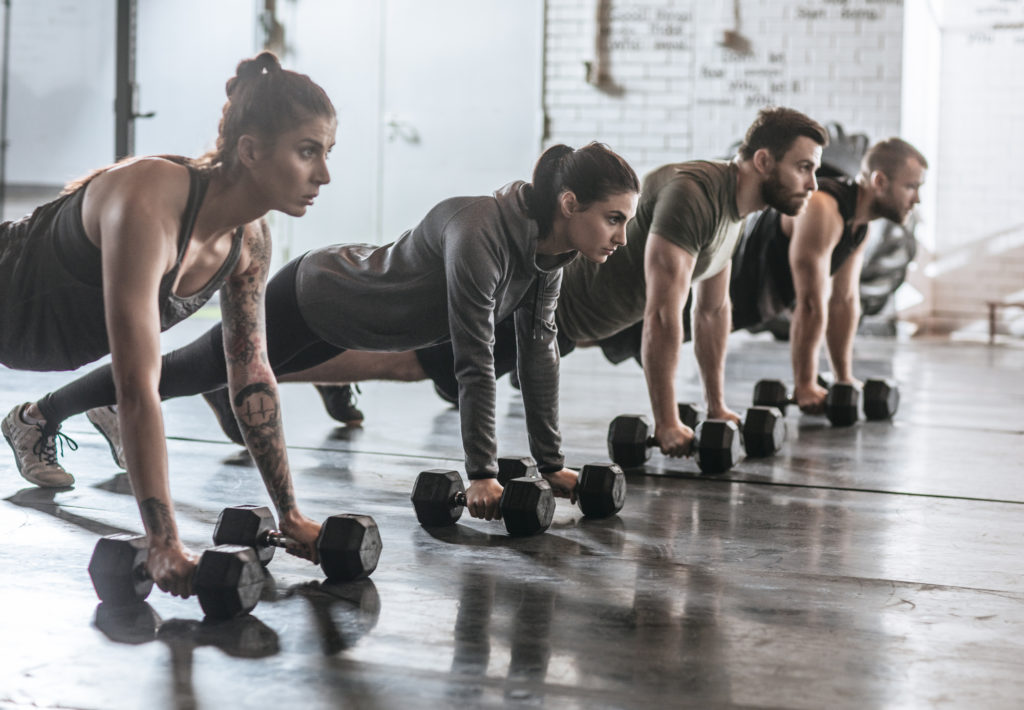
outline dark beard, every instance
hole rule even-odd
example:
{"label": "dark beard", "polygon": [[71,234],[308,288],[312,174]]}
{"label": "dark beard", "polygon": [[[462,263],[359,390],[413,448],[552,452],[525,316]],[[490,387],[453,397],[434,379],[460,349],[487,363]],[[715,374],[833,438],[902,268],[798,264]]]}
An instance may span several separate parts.
{"label": "dark beard", "polygon": [[902,224],[906,217],[897,207],[883,199],[875,197],[872,201],[871,206],[871,212],[878,217],[887,219],[897,224]]}
{"label": "dark beard", "polygon": [[805,203],[804,197],[794,198],[791,193],[787,193],[774,171],[771,176],[761,185],[761,197],[766,204],[780,213],[789,216],[795,216],[801,211]]}

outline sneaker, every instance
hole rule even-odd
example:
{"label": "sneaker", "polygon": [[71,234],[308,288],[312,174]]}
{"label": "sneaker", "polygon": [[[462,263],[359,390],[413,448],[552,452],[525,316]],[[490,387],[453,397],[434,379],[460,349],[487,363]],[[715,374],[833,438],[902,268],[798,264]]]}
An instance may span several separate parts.
{"label": "sneaker", "polygon": [[326,410],[332,418],[348,426],[356,426],[362,423],[364,419],[364,415],[355,405],[356,398],[354,393],[362,393],[356,385],[331,386],[315,385],[323,401]]}
{"label": "sneaker", "polygon": [[79,447],[74,441],[59,431],[52,434],[47,434],[42,423],[28,423],[23,420],[22,413],[30,403],[26,403],[15,407],[5,418],[0,425],[4,437],[13,450],[19,471],[23,478],[40,487],[53,488],[65,488],[74,485],[74,477],[57,462],[57,442],[60,441],[60,452],[63,456],[65,443],[70,450],[75,450]]}
{"label": "sneaker", "polygon": [[211,392],[203,393],[202,396],[214,412],[224,434],[233,442],[240,446],[246,445],[231,405],[229,392],[227,388],[221,388]]}
{"label": "sneaker", "polygon": [[127,464],[124,454],[116,408],[112,406],[104,406],[88,410],[86,414],[87,418],[106,440],[109,446],[111,454],[116,464],[122,469],[127,470]]}
{"label": "sneaker", "polygon": [[453,394],[442,387],[435,382],[434,387],[435,393],[442,399],[457,409],[459,408],[459,401],[457,393]]}

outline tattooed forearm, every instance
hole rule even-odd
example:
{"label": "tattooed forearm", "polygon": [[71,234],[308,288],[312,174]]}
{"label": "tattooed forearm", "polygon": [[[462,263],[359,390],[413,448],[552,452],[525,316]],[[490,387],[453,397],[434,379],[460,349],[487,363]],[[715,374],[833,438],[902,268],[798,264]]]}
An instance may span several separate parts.
{"label": "tattooed forearm", "polygon": [[169,545],[173,543],[176,537],[173,517],[168,506],[157,498],[151,497],[139,503],[142,518],[149,535],[151,542],[159,542],[165,545]]}
{"label": "tattooed forearm", "polygon": [[233,403],[238,421],[249,450],[280,513],[286,513],[295,508],[294,492],[288,467],[280,416],[279,402],[276,389],[270,383],[252,383],[242,388],[235,397]]}

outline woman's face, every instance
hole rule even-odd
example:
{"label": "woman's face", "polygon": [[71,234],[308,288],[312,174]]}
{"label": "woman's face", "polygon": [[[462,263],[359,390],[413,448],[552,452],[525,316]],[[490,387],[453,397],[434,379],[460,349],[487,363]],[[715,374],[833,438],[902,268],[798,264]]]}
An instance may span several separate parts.
{"label": "woman's face", "polygon": [[249,166],[252,179],[256,187],[256,197],[268,205],[268,209],[274,209],[291,216],[302,216],[318,195],[320,187],[330,182],[330,175],[326,163],[327,157],[335,142],[336,119],[315,116],[293,129],[280,134],[272,144],[264,144],[255,149],[254,157]]}
{"label": "woman's face", "polygon": [[635,215],[638,198],[638,194],[634,192],[625,192],[612,195],[602,200],[581,208],[573,196],[571,202],[575,203],[567,222],[568,240],[572,248],[578,250],[582,256],[595,263],[604,263],[617,247],[626,245],[626,224]]}

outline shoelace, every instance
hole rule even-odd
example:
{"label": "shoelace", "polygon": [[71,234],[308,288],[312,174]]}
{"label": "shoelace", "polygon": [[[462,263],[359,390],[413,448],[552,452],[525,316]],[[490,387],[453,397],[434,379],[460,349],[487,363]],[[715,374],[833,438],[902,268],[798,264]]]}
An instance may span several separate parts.
{"label": "shoelace", "polygon": [[64,447],[66,443],[69,450],[73,451],[77,450],[78,446],[76,442],[68,436],[59,430],[53,436],[47,436],[43,424],[35,424],[41,435],[34,445],[32,451],[40,460],[50,465],[57,465],[57,444],[59,441],[60,447],[60,455],[64,456]]}

